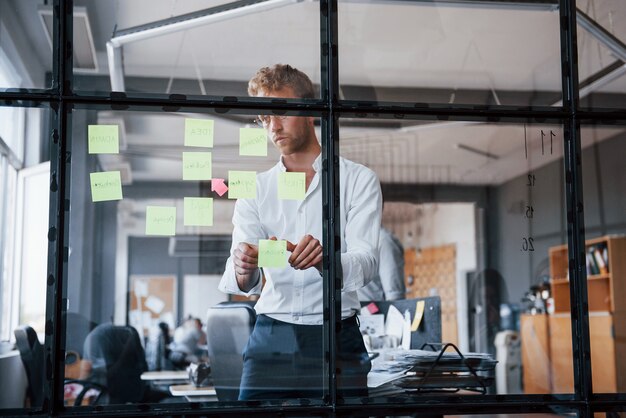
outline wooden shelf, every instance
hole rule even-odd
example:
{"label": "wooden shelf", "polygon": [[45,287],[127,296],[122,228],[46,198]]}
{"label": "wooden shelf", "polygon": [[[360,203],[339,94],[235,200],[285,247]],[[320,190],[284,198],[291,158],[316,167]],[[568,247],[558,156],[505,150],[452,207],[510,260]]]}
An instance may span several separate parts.
{"label": "wooden shelf", "polygon": [[[626,328],[626,307],[622,301],[626,300],[626,237],[604,236],[585,241],[587,252],[590,247],[598,248],[602,256],[605,248],[607,253],[602,268],[607,268],[608,272],[601,274],[587,275],[588,306],[590,313],[590,326],[593,388],[595,392],[613,393],[626,391]],[[573,392],[572,350],[570,312],[570,292],[568,274],[569,261],[567,245],[561,245],[549,248],[549,255],[552,295],[554,302],[554,314],[548,316],[548,322],[551,393],[568,393]],[[523,338],[538,338],[527,333]],[[532,378],[536,380],[543,376],[532,375]],[[594,269],[599,268],[599,263],[595,263]],[[541,381],[545,387],[545,377]]]}

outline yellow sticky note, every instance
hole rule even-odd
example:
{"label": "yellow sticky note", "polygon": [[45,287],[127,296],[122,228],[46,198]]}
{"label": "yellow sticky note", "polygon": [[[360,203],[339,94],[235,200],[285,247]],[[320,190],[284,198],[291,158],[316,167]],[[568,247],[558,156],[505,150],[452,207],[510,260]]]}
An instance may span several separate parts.
{"label": "yellow sticky note", "polygon": [[418,300],[416,306],[416,310],[414,318],[411,327],[411,331],[414,332],[418,329],[420,324],[423,317],[425,306],[425,301],[423,300]]}
{"label": "yellow sticky note", "polygon": [[213,147],[214,127],[214,120],[198,119],[185,118],[185,127],[184,144],[185,146],[200,147]]}
{"label": "yellow sticky note", "polygon": [[213,226],[213,198],[184,197],[184,226]]}
{"label": "yellow sticky note", "polygon": [[287,259],[286,240],[259,240],[258,255],[258,266],[260,267],[283,268],[287,266]]}
{"label": "yellow sticky note", "polygon": [[212,176],[212,156],[211,152],[183,152],[183,180],[211,180]]}
{"label": "yellow sticky note", "polygon": [[267,134],[264,128],[240,128],[240,133],[239,154],[242,156],[267,156]]}
{"label": "yellow sticky note", "polygon": [[228,176],[228,198],[231,199],[248,198],[252,199],[256,198],[256,172],[252,171],[229,171]]}
{"label": "yellow sticky note", "polygon": [[278,179],[278,198],[281,199],[300,200],[304,200],[306,192],[305,187],[305,182],[306,180],[305,173],[301,172],[280,172]]}
{"label": "yellow sticky note", "polygon": [[176,207],[147,206],[146,211],[146,227],[145,231],[146,235],[169,236],[174,236],[176,231]]}
{"label": "yellow sticky note", "polygon": [[102,172],[90,173],[90,178],[92,198],[92,202],[120,200],[124,197],[122,196],[121,177],[120,171],[111,171],[109,172]]}
{"label": "yellow sticky note", "polygon": [[119,129],[118,125],[88,125],[88,154],[119,154]]}

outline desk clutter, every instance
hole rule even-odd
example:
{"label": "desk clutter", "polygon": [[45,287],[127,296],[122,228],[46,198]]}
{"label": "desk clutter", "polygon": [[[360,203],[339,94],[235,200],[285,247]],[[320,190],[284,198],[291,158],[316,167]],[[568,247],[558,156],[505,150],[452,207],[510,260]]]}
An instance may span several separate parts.
{"label": "desk clutter", "polygon": [[372,361],[372,369],[368,377],[368,384],[371,396],[378,396],[402,393],[446,392],[455,392],[461,390],[466,390],[484,394],[494,381],[495,368],[497,361],[488,353],[463,353],[452,343],[446,344],[428,344],[423,347],[429,349],[396,349],[384,350]]}

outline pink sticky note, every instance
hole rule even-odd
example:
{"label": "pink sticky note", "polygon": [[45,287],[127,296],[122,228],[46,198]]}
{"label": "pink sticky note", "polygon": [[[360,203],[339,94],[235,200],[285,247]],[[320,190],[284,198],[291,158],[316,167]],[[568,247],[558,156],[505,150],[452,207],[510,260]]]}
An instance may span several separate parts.
{"label": "pink sticky note", "polygon": [[225,194],[228,190],[228,186],[225,185],[224,180],[225,179],[223,179],[216,178],[211,180],[211,191],[213,191],[217,192],[219,196],[221,196]]}
{"label": "pink sticky note", "polygon": [[375,314],[375,313],[379,312],[379,310],[376,304],[372,302],[373,303],[368,304],[366,307],[371,314]]}

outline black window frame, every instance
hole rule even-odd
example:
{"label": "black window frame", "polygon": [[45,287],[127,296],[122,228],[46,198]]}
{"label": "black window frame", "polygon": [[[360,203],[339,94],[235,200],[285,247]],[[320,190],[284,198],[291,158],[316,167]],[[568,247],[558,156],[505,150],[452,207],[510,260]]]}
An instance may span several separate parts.
{"label": "black window frame", "polygon": [[[320,0],[321,95],[319,99],[285,101],[250,98],[111,93],[107,96],[73,91],[72,26],[73,0],[53,0],[53,63],[52,86],[47,89],[0,89],[1,106],[42,107],[52,109],[51,130],[47,147],[51,161],[48,265],[45,344],[45,401],[41,409],[0,411],[11,415],[72,416],[141,416],[146,414],[175,415],[287,416],[293,415],[339,416],[343,415],[472,414],[570,412],[586,418],[599,411],[626,411],[626,394],[594,394],[591,384],[590,335],[584,248],[585,238],[580,135],[581,125],[626,124],[626,109],[581,109],[579,102],[579,91],[575,0],[479,0],[483,2],[551,3],[559,6],[563,102],[560,107],[485,106],[408,103],[387,103],[341,100],[339,96],[338,59],[338,0]],[[325,325],[324,346],[330,357],[325,369],[328,378],[324,406],[297,405],[286,406],[276,403],[253,403],[116,405],[99,407],[63,408],[64,340],[63,313],[66,309],[67,259],[68,254],[71,156],[71,114],[76,105],[121,110],[201,111],[204,107],[226,112],[231,110],[247,112],[266,111],[281,113],[289,110],[322,113],[323,204],[324,274]],[[340,249],[335,238],[339,236],[339,201],[333,197],[339,188],[339,122],[342,117],[443,120],[508,121],[524,123],[562,123],[564,127],[564,182],[567,207],[567,227],[571,307],[574,383],[574,393],[541,395],[427,396],[404,401],[377,399],[341,400],[336,395],[334,336],[340,319],[340,265],[337,261]]]}

